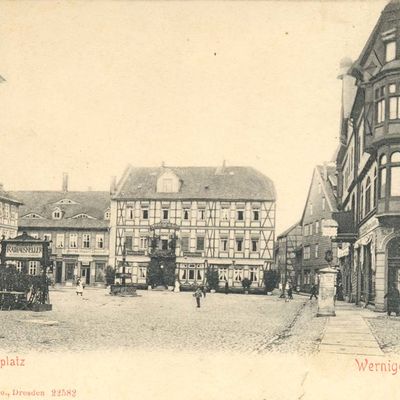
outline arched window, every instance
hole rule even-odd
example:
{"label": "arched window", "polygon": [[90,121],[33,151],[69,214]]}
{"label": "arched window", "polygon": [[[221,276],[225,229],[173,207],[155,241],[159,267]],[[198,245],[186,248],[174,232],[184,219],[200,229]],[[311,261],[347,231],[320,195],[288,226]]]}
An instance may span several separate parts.
{"label": "arched window", "polygon": [[370,212],[371,208],[371,182],[370,177],[368,177],[366,182],[365,195],[365,215],[366,215]]}
{"label": "arched window", "polygon": [[391,163],[393,163],[400,162],[400,152],[396,151],[398,152],[393,152],[391,155]]}
{"label": "arched window", "polygon": [[60,209],[61,208],[56,207],[58,208],[55,208],[52,214],[53,219],[61,219],[62,215],[62,213]]}
{"label": "arched window", "polygon": [[381,166],[386,165],[387,161],[387,158],[385,154],[383,154],[382,156],[381,154],[380,160],[380,164]]}

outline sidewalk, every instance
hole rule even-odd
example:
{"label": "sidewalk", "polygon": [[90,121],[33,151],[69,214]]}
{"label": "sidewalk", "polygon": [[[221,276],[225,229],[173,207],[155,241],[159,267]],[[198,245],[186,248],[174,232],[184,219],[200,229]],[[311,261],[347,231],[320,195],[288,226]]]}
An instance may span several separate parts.
{"label": "sidewalk", "polygon": [[373,317],[377,314],[370,310],[359,308],[352,304],[340,302],[336,302],[336,317],[329,317],[322,340],[319,347],[320,353],[329,353],[353,355],[376,356],[383,356],[383,353],[378,344],[369,327],[363,317]]}

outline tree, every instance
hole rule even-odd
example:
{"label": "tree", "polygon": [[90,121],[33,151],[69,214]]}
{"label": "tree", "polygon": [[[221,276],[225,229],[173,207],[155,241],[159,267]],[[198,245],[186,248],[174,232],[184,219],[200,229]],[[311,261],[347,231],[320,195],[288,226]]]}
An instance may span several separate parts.
{"label": "tree", "polygon": [[115,270],[113,267],[109,266],[107,266],[105,274],[106,286],[107,286],[111,285],[115,283]]}
{"label": "tree", "polygon": [[213,268],[208,267],[206,274],[206,280],[209,287],[211,289],[217,290],[219,285],[219,281],[218,270]]}
{"label": "tree", "polygon": [[279,281],[279,275],[278,271],[274,270],[268,270],[264,272],[264,284],[267,292],[272,292],[272,290],[276,288]]}

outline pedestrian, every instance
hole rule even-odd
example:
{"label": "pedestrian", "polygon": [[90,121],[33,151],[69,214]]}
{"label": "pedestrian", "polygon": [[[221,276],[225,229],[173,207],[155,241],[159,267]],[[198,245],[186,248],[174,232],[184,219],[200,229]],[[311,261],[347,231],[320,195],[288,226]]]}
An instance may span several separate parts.
{"label": "pedestrian", "polygon": [[203,295],[202,291],[199,286],[193,295],[196,298],[197,308],[200,308],[200,300]]}
{"label": "pedestrian", "polygon": [[203,294],[204,298],[206,298],[207,289],[207,285],[205,284],[206,285],[202,285],[201,290]]}
{"label": "pedestrian", "polygon": [[288,296],[289,299],[292,300],[293,300],[293,290],[291,286],[290,286],[287,292]]}
{"label": "pedestrian", "polygon": [[225,283],[225,294],[227,295],[229,292],[229,286],[227,280]]}
{"label": "pedestrian", "polygon": [[317,295],[318,292],[317,287],[314,283],[312,287],[311,286],[310,295],[311,293],[310,298],[311,301],[314,296],[316,300],[318,298]]}
{"label": "pedestrian", "polygon": [[393,311],[394,312],[395,312],[398,317],[400,313],[400,293],[398,289],[397,288],[395,283],[393,283],[386,294],[385,294],[384,298],[387,298],[387,313],[389,317]]}
{"label": "pedestrian", "polygon": [[79,293],[82,297],[83,295],[83,290],[84,288],[82,282],[80,278],[78,278],[76,286],[76,294],[79,295]]}

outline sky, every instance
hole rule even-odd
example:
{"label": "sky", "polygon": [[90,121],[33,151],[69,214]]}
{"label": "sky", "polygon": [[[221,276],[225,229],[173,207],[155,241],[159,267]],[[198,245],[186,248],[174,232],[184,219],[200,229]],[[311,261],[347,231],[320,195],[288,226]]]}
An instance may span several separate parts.
{"label": "sky", "polygon": [[243,165],[255,167],[274,181],[277,194],[277,234],[299,220],[304,206],[314,166],[331,160],[338,143],[341,91],[341,81],[337,78],[342,57],[357,58],[387,1],[292,2],[218,2],[202,1],[190,2],[58,1],[14,2],[2,1],[0,8],[0,74],[6,81],[0,84],[0,179],[6,190],[61,190],[62,172],[68,172],[70,190],[108,190],[112,175],[120,177],[128,163],[137,166],[159,166],[163,161],[168,166],[219,166],[225,160],[228,165]]}

